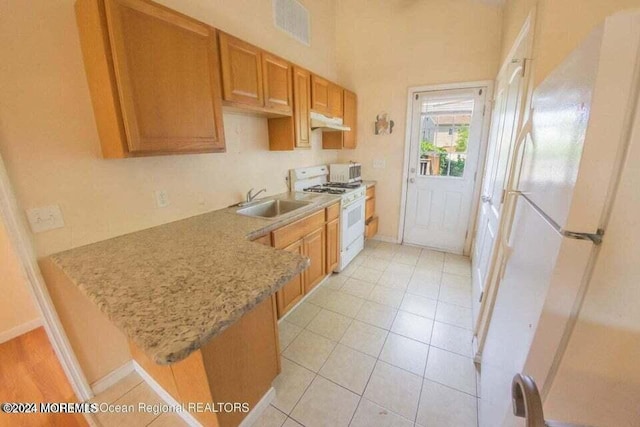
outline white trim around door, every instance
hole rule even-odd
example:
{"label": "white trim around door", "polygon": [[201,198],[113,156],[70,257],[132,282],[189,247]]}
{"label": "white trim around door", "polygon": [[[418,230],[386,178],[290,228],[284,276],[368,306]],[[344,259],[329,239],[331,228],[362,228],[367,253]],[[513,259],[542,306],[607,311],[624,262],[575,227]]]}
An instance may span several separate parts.
{"label": "white trim around door", "polygon": [[405,227],[405,218],[408,186],[411,145],[411,134],[413,123],[413,102],[416,94],[433,91],[479,88],[484,90],[486,95],[484,108],[485,114],[482,127],[478,165],[475,175],[473,190],[473,200],[468,225],[469,231],[465,240],[463,253],[468,256],[470,253],[477,214],[479,196],[480,192],[486,154],[491,110],[490,100],[492,99],[494,82],[490,80],[477,81],[420,86],[415,86],[408,89],[407,101],[404,154],[400,214],[397,238],[397,243],[402,243]]}
{"label": "white trim around door", "polygon": [[94,395],[86,379],[56,312],[37,263],[36,256],[22,220],[19,214],[19,210],[2,157],[0,157],[0,219],[5,225],[10,243],[15,250],[22,270],[41,316],[42,322],[53,349],[79,401],[85,401],[91,399]]}

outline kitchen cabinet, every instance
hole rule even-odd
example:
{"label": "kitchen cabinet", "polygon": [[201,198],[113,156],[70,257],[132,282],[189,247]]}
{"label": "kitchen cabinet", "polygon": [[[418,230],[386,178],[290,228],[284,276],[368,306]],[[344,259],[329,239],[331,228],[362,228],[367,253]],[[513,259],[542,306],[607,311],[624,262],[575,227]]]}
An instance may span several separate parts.
{"label": "kitchen cabinet", "polygon": [[295,148],[309,148],[311,144],[310,114],[311,98],[311,75],[308,71],[295,66],[293,70],[294,92],[294,114],[295,144]]}
{"label": "kitchen cabinet", "polygon": [[307,70],[294,66],[292,70],[293,90],[293,115],[290,117],[272,118],[268,119],[269,141],[270,150],[277,151],[293,150],[296,148],[310,148],[311,144],[310,140],[311,138],[310,119],[309,115],[310,111],[311,89],[311,74]]}
{"label": "kitchen cabinet", "polygon": [[225,151],[221,104],[221,96],[216,29],[165,7],[142,0],[78,0],[75,7],[82,51],[93,108],[104,158],[118,158],[150,155]]}
{"label": "kitchen cabinet", "polygon": [[336,219],[329,221],[326,226],[326,239],[327,245],[326,266],[326,270],[329,275],[332,272],[338,267],[340,254],[340,223],[338,217]]}
{"label": "kitchen cabinet", "polygon": [[325,227],[324,225],[303,238],[303,245],[304,249],[303,254],[310,258],[310,265],[304,273],[304,288],[305,293],[309,293],[314,287],[324,279],[326,272],[326,244],[325,240],[326,236]]}
{"label": "kitchen cabinet", "polygon": [[352,130],[343,132],[338,131],[334,132],[324,132],[322,136],[323,140],[323,149],[355,149],[357,145],[357,95],[353,92],[344,89],[342,97],[343,97],[343,121],[344,125],[349,126]]}
{"label": "kitchen cabinet", "polygon": [[233,105],[238,104],[259,107],[264,107],[263,74],[262,52],[259,48],[225,33],[219,32],[220,53],[222,74],[223,99]]}
{"label": "kitchen cabinet", "polygon": [[264,81],[264,89],[265,107],[272,110],[280,111],[286,114],[291,114],[293,97],[292,90],[292,65],[285,60],[269,53],[263,51],[262,56],[262,61]]}
{"label": "kitchen cabinet", "polygon": [[330,115],[329,102],[329,92],[330,82],[314,74],[311,77],[311,110],[315,111],[322,114]]}
{"label": "kitchen cabinet", "polygon": [[[170,365],[159,365],[147,357],[134,343],[130,341],[130,347],[133,358],[146,372],[180,403],[187,405],[192,402],[247,402],[252,410],[269,389],[280,371],[279,338],[276,314],[276,304],[273,296],[263,301],[217,336],[184,359]],[[210,426],[231,427],[240,425],[247,413],[240,411],[199,411],[190,413],[203,425]]]}
{"label": "kitchen cabinet", "polygon": [[344,125],[348,126],[352,129],[347,132],[342,132],[343,136],[342,146],[346,149],[355,149],[357,145],[357,95],[353,92],[346,90],[343,91],[343,106],[344,110],[343,115],[343,121]]}
{"label": "kitchen cabinet", "polygon": [[378,217],[375,211],[375,185],[373,185],[368,187],[366,192],[365,211],[365,238],[370,238],[377,234],[378,228]]}
{"label": "kitchen cabinet", "polygon": [[[278,317],[282,317],[329,274],[331,273],[339,261],[340,247],[339,237],[340,221],[340,202],[327,208],[273,231],[271,235],[272,245],[276,248],[296,252],[311,259],[309,267],[280,289],[276,294]],[[330,264],[327,259],[331,259]]]}
{"label": "kitchen cabinet", "polygon": [[328,89],[328,115],[331,117],[343,117],[343,88],[331,82]]}
{"label": "kitchen cabinet", "polygon": [[[297,275],[277,292],[277,305],[278,313],[285,313],[301,300],[305,293],[305,272]],[[284,249],[288,251],[297,253],[300,255],[305,255],[305,247],[303,239],[301,239],[296,241]]]}

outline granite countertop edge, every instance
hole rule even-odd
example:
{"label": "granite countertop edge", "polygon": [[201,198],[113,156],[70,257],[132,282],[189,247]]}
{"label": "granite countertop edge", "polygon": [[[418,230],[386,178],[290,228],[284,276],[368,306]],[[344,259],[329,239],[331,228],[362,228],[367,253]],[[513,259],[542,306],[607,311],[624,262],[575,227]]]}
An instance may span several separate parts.
{"label": "granite countertop edge", "polygon": [[[311,199],[310,205],[275,219],[256,218],[236,214],[237,206],[210,212],[50,255],[51,260],[105,315],[156,363],[166,365],[182,360],[214,338],[308,267],[310,260],[306,257],[251,241],[339,202],[339,196],[284,193],[264,199]],[[148,257],[140,256],[141,248],[153,248]],[[239,291],[233,286],[236,276]],[[212,262],[216,255],[224,259]],[[179,254],[180,247],[186,251],[185,255]],[[256,260],[246,260],[251,255]],[[172,243],[174,236],[179,242]]]}

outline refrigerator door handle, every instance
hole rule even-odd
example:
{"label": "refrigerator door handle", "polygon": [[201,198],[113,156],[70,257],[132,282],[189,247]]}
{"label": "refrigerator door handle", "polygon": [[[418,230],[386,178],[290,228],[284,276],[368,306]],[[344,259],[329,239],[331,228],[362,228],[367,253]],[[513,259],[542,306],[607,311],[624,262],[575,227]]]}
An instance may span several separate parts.
{"label": "refrigerator door handle", "polygon": [[571,424],[549,420],[545,420],[543,407],[540,394],[535,381],[531,376],[517,374],[513,377],[511,390],[512,398],[512,405],[513,413],[516,417],[525,418],[525,427],[589,427],[583,425]]}
{"label": "refrigerator door handle", "polygon": [[582,233],[566,230],[557,223],[539,207],[524,194],[516,191],[515,193],[522,196],[541,217],[560,235],[563,237],[580,240],[589,240],[596,245],[601,244],[604,233],[604,230],[599,230],[595,233]]}

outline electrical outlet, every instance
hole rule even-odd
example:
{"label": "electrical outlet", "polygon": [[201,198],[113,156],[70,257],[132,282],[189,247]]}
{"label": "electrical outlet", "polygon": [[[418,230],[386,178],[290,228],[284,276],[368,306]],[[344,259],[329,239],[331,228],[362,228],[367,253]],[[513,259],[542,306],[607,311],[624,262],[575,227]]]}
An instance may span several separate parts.
{"label": "electrical outlet", "polygon": [[161,208],[167,207],[170,204],[167,192],[164,190],[156,190],[155,193],[156,207]]}
{"label": "electrical outlet", "polygon": [[52,205],[30,209],[26,211],[28,220],[31,228],[34,233],[38,233],[50,230],[64,227],[64,222],[62,213],[58,205]]}
{"label": "electrical outlet", "polygon": [[386,167],[386,163],[385,159],[374,159],[373,162],[373,168],[376,169],[383,169]]}

